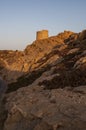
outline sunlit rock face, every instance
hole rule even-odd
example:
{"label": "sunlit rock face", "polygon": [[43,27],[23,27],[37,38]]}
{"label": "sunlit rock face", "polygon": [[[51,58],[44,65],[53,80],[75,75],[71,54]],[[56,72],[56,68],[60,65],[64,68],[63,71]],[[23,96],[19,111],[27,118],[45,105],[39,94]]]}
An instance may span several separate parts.
{"label": "sunlit rock face", "polygon": [[[33,71],[33,70],[39,66],[39,62],[38,64],[39,59],[43,58],[45,56],[52,50],[54,46],[61,44],[64,44],[64,40],[68,38],[72,33],[73,32],[67,31],[64,32],[59,34],[60,35],[55,36],[45,39],[43,37],[43,40],[37,40],[32,43],[32,44],[27,46],[24,51],[17,51],[19,50],[14,51],[10,50],[8,51],[6,50],[0,51],[0,74],[3,78],[4,79],[5,79],[7,83],[15,82],[17,78],[23,75],[24,73]],[[46,30],[41,31],[43,32],[43,36],[45,36],[44,34],[48,35],[46,31]]]}

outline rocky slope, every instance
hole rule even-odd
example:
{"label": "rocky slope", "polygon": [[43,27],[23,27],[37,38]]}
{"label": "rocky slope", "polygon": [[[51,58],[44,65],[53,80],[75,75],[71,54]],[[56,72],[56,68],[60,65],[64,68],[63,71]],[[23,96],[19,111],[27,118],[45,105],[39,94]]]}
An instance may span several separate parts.
{"label": "rocky slope", "polygon": [[32,45],[27,46],[24,51],[20,51],[16,50],[17,51],[8,50],[10,51],[4,50],[5,51],[0,51],[0,74],[3,78],[4,79],[9,83],[15,81],[16,81],[16,79],[22,75],[27,72],[31,72],[33,70],[37,67],[38,67],[38,63],[37,61],[42,58],[51,51],[51,49],[55,46],[60,44],[64,44],[64,40],[68,38],[72,33],[73,32],[66,31],[65,32],[60,34],[56,36],[50,37],[50,38],[38,41],[34,41],[32,44]]}
{"label": "rocky slope", "polygon": [[[65,31],[56,36],[47,39],[36,41],[31,45],[26,47],[26,49],[22,52],[11,52],[5,51],[4,54],[2,50],[0,53],[0,61],[1,63],[0,68],[1,76],[3,77],[5,71],[5,78],[8,83],[8,88],[2,102],[1,112],[0,113],[1,129],[8,130],[20,130],[18,129],[25,130],[86,130],[86,30],[79,33],[76,33]],[[23,67],[26,66],[26,69]],[[11,57],[13,57],[12,59],[11,61]],[[12,78],[12,74],[14,74],[13,76]]]}

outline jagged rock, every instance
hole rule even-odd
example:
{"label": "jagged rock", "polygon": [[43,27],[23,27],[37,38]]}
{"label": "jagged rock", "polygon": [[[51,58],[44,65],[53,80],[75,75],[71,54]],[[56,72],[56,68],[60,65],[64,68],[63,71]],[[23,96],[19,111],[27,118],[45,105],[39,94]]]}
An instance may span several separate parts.
{"label": "jagged rock", "polygon": [[74,68],[80,68],[86,66],[86,56],[85,56],[83,57],[82,57],[77,61],[76,62],[74,65]]}
{"label": "jagged rock", "polygon": [[79,48],[75,48],[70,50],[69,51],[67,54],[67,55],[75,53],[79,51]]}
{"label": "jagged rock", "polygon": [[[60,129],[60,128],[64,130],[69,129],[74,129],[85,130],[86,128],[86,94],[80,94],[75,91],[71,91],[64,89],[58,89],[50,91],[46,90],[42,90],[44,89],[39,87],[37,90],[35,85],[35,91],[33,91],[33,87],[29,87],[31,86],[24,88],[23,88],[16,92],[12,93],[9,94],[7,98],[6,109],[7,107],[8,112],[8,116],[5,122],[5,125],[4,130],[19,130],[17,129],[26,130],[55,130]],[[55,102],[51,102],[51,99],[55,99]],[[78,92],[78,87],[77,90]],[[84,87],[83,90],[84,92]],[[23,94],[24,96],[21,95]],[[48,96],[49,95],[51,96]]]}
{"label": "jagged rock", "polygon": [[37,68],[41,68],[42,67],[46,64],[47,64],[53,60],[57,58],[57,56],[53,54],[53,58],[52,56],[51,59],[47,58],[48,60],[45,64],[41,65],[38,63],[40,59],[49,54],[52,49],[57,45],[62,45],[64,44],[64,40],[68,38],[69,36],[73,34],[73,32],[68,31],[64,31],[66,32],[61,33],[56,36],[51,37],[47,39],[40,40],[34,41],[32,45],[27,46],[24,51],[13,51],[9,50],[9,51],[6,50],[0,51],[0,62],[4,61],[5,65],[1,65],[0,63],[0,75],[6,80],[8,84],[12,82],[14,82],[18,79],[17,78],[21,76],[25,73],[29,71],[30,72]]}
{"label": "jagged rock", "polygon": [[[0,129],[9,130],[66,130],[86,130],[86,72],[85,74],[86,68],[86,45],[85,32],[81,32],[80,34],[67,31],[64,32],[52,37],[38,41],[34,41],[32,45],[27,46],[23,52],[19,51],[0,51],[0,75],[6,80],[8,84],[8,88],[5,94],[5,99],[4,104],[1,110],[1,114],[0,119],[1,124]],[[6,115],[5,112],[3,112],[6,111]]]}

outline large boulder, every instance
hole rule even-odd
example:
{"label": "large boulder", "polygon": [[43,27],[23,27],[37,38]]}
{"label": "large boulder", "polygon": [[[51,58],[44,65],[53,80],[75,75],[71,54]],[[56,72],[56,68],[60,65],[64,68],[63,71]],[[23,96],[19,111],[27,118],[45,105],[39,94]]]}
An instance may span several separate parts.
{"label": "large boulder", "polygon": [[[78,88],[73,91],[69,91],[68,88],[62,89],[55,89],[50,91],[48,90],[43,90],[43,88],[35,86],[33,87],[28,87],[20,89],[17,91],[9,94],[7,98],[6,109],[8,110],[8,114],[7,118],[5,122],[4,130],[61,130],[59,129],[66,130],[86,130],[86,93],[85,95],[86,86],[83,87],[83,89]],[[83,90],[83,94],[82,92]]]}

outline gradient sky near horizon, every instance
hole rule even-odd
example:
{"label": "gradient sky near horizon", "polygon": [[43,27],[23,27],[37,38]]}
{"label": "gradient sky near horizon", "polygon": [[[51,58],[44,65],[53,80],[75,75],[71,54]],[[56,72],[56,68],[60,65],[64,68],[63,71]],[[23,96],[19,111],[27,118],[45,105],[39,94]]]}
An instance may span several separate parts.
{"label": "gradient sky near horizon", "polygon": [[0,0],[0,50],[5,50],[3,49],[10,50],[8,49],[19,50],[23,50],[27,45],[32,43],[35,40],[36,36],[36,31],[44,29],[48,29],[49,31],[49,35],[56,35],[60,32],[62,32],[65,30],[70,30],[75,32],[79,32],[86,28],[86,0]]}

